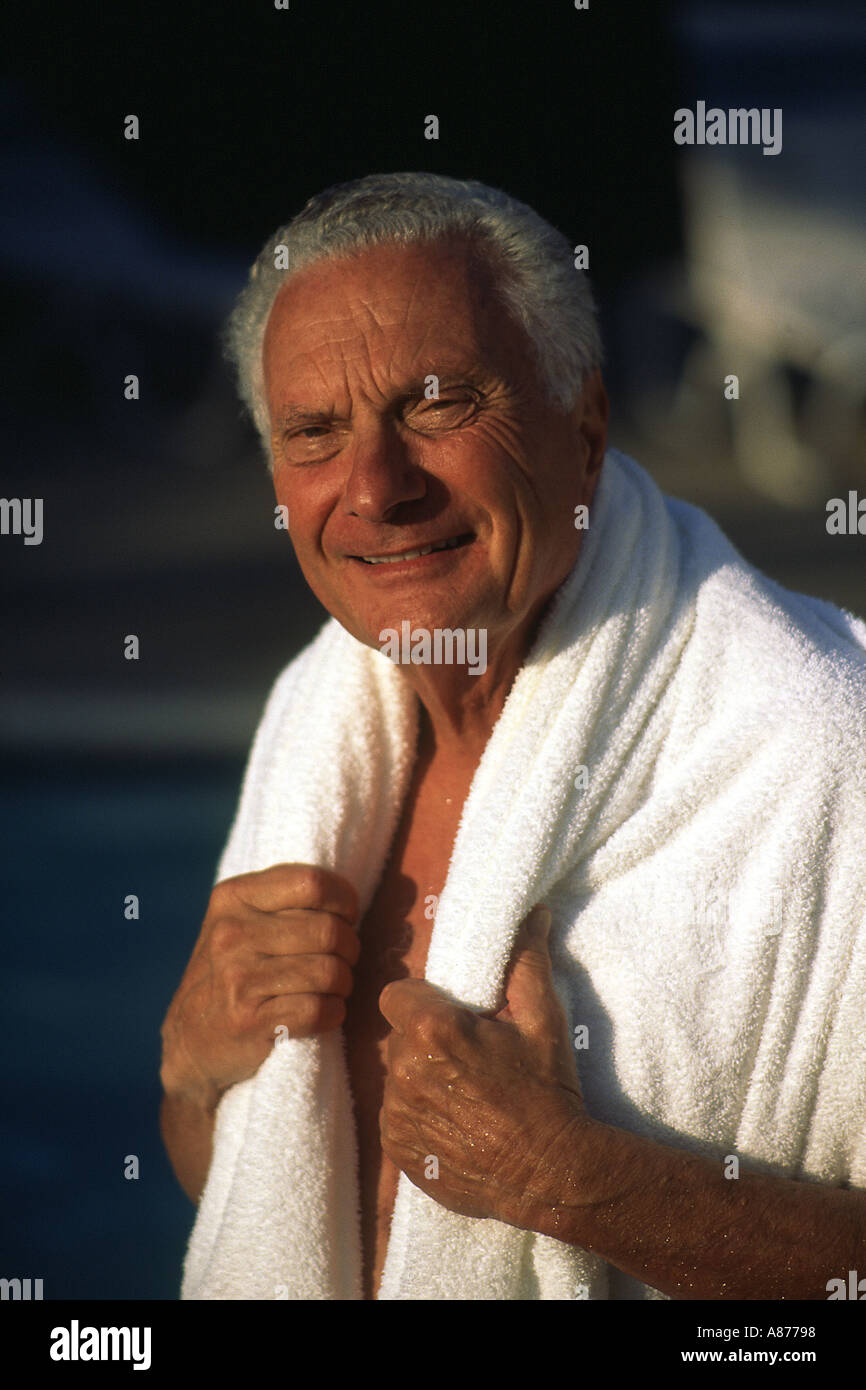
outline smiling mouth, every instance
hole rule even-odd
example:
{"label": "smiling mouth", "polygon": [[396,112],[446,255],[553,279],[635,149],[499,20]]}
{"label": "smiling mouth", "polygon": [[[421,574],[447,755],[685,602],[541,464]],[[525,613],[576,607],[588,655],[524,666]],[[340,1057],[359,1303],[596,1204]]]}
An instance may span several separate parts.
{"label": "smiling mouth", "polygon": [[474,539],[474,533],[469,533],[417,548],[389,555],[375,556],[356,556],[352,558],[371,565],[393,564],[422,557],[435,552],[458,548],[467,544]]}

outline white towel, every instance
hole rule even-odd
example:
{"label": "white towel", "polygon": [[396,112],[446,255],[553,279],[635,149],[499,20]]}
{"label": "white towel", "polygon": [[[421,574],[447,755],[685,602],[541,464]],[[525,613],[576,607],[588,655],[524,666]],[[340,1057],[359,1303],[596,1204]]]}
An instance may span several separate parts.
{"label": "white towel", "polygon": [[[435,919],[425,977],[470,1008],[495,1009],[518,925],[536,902],[551,906],[554,980],[572,1029],[589,1028],[576,1055],[587,1111],[601,1120],[722,1161],[727,1153],[774,1173],[866,1187],[866,624],[826,603],[787,592],[748,565],[704,512],[664,496],[635,461],[609,450],[579,562],[555,597],[532,651],[518,674],[473,779]],[[218,1107],[212,1164],[188,1247],[183,1298],[359,1299],[360,1248],[355,1136],[341,1032],[277,1045],[254,1077],[229,1089]],[[352,879],[366,909],[384,866],[415,757],[417,703],[400,668],[331,621],[278,679],[254,742],[236,820],[217,878],[290,861],[319,863]],[[380,1299],[543,1299],[659,1297],[593,1254],[533,1232],[450,1213],[400,1175]]]}

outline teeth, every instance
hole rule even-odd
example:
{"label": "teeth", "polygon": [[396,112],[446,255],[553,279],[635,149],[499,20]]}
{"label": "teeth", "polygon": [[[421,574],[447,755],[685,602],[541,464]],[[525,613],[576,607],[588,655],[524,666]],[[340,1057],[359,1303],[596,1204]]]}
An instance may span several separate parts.
{"label": "teeth", "polygon": [[436,550],[448,549],[453,548],[458,544],[459,536],[444,542],[405,552],[401,554],[387,557],[360,557],[368,564],[379,564],[394,563],[426,555]]}

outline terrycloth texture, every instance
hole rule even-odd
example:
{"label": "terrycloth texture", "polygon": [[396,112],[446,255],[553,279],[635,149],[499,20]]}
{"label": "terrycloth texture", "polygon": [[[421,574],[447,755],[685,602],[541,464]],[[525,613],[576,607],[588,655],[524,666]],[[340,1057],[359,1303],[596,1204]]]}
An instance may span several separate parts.
{"label": "terrycloth texture", "polygon": [[[609,452],[580,559],[559,592],[491,735],[466,802],[433,932],[425,977],[469,1007],[496,1008],[517,927],[535,902],[551,906],[554,979],[572,1028],[588,1025],[588,1047],[575,1052],[588,1111],[601,1120],[719,1159],[730,1153],[779,1174],[866,1187],[866,625],[823,602],[786,592],[746,564],[705,513],[664,496],[634,460]],[[230,1089],[219,1105],[212,1165],[190,1242],[182,1290],[185,1298],[358,1299],[360,1258],[355,1139],[341,1033],[279,1045],[251,1079]],[[256,737],[237,817],[217,878],[290,860],[322,864],[348,876],[368,906],[387,856],[414,759],[418,707],[400,669],[331,622],[278,679]],[[449,1213],[401,1175],[380,1299],[544,1299],[660,1297],[591,1254],[535,1233]]]}

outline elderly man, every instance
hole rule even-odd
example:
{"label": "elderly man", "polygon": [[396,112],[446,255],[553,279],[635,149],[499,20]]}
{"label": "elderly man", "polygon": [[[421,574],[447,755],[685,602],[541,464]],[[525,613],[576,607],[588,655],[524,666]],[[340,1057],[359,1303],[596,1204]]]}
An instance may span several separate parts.
{"label": "elderly man", "polygon": [[231,321],[243,392],[269,449],[276,497],[306,579],[333,619],[278,680],[255,741],[237,817],[195,951],[163,1025],[163,1134],[180,1182],[199,1208],[185,1271],[186,1298],[827,1298],[832,1281],[866,1269],[866,1049],[863,1045],[866,628],[849,614],[782,590],[746,565],[704,514],[662,496],[635,462],[606,449],[607,408],[591,294],[563,239],[527,207],[481,184],[407,173],[366,178],[322,193],[265,247]]}

